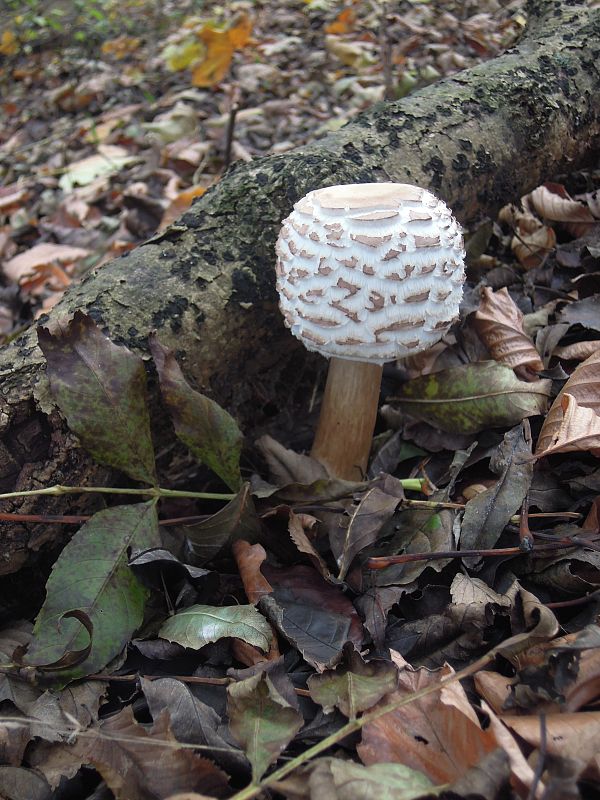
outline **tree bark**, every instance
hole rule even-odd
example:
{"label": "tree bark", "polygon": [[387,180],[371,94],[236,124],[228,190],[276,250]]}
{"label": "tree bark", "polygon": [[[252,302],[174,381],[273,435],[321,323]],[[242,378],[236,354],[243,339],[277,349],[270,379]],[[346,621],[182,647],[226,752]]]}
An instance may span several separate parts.
{"label": "tree bark", "polygon": [[[337,132],[290,153],[233,165],[219,183],[194,204],[176,223],[135,250],[89,274],[81,284],[71,289],[50,314],[50,322],[79,308],[95,319],[112,339],[146,355],[148,334],[156,329],[162,342],[176,350],[183,370],[192,383],[230,410],[249,434],[285,408],[304,371],[320,363],[317,356],[308,356],[282,324],[274,288],[274,246],[280,223],[300,197],[312,189],[339,183],[394,181],[422,185],[444,199],[465,226],[484,215],[494,216],[499,208],[564,169],[578,167],[600,142],[600,10],[557,0],[532,0],[529,5],[530,23],[520,45],[492,61],[457,74],[400,101],[377,104]],[[75,447],[49,397],[35,325],[0,353],[0,490],[13,491],[57,483],[99,482],[107,474]],[[2,524],[0,572],[13,572],[28,560],[33,548],[66,535],[59,527]],[[5,503],[0,510],[63,512],[74,508],[73,497]]]}

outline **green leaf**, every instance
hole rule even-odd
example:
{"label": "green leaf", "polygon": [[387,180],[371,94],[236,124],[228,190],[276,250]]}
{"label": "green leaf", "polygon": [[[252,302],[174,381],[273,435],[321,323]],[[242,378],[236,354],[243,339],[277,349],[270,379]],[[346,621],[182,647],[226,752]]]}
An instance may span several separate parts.
{"label": "green leaf", "polygon": [[[35,623],[33,639],[25,659],[27,665],[42,667],[57,662],[67,654],[84,650],[91,640],[91,651],[83,662],[64,670],[58,670],[53,674],[62,684],[100,670],[123,649],[142,622],[147,592],[128,566],[129,550],[155,547],[159,544],[158,524],[155,501],[147,503],[115,507],[98,512],[77,532],[66,546],[54,566],[46,586],[47,596]],[[90,633],[78,619],[64,617],[75,609],[88,616],[92,628]]]}
{"label": "green leaf", "polygon": [[207,519],[199,523],[187,526],[178,527],[178,531],[187,537],[189,548],[195,557],[204,563],[214,557],[220,550],[234,539],[243,538],[251,543],[256,541],[261,531],[261,525],[250,492],[249,484],[245,484],[233,500]]}
{"label": "green leaf", "polygon": [[38,328],[39,344],[47,360],[47,372],[52,393],[71,430],[79,437],[83,446],[99,462],[121,470],[133,479],[152,485],[157,483],[146,395],[146,374],[141,358],[124,347],[117,346],[106,337],[89,317],[77,311],[72,320],[53,334],[46,328]]}
{"label": "green leaf", "polygon": [[486,361],[452,368],[411,380],[402,385],[396,396],[387,400],[391,405],[442,430],[454,433],[471,434],[493,427],[513,426],[521,422],[523,418],[545,413],[551,388],[551,380],[540,380],[532,382],[520,381],[511,369],[494,361]]}
{"label": "green leaf", "polygon": [[266,619],[251,605],[243,605],[224,607],[201,605],[194,605],[170,617],[160,629],[158,635],[163,638],[189,648],[197,649],[225,637],[232,637],[240,639],[265,651],[269,649],[273,631]]}
{"label": "green leaf", "polygon": [[281,752],[294,737],[303,725],[303,718],[280,694],[268,676],[264,672],[231,685],[227,688],[229,725],[231,733],[244,749],[252,767],[253,782],[258,782],[270,764],[274,762]]}
{"label": "green leaf", "polygon": [[323,758],[315,761],[311,766],[309,782],[311,790],[310,798],[328,798],[328,800],[387,800],[415,800],[425,795],[429,797],[435,785],[423,774],[402,764],[392,763],[384,763],[365,766],[345,759]]}
{"label": "green leaf", "polygon": [[351,648],[349,652],[348,663],[323,673],[311,675],[308,680],[308,686],[312,700],[322,706],[326,713],[331,713],[336,707],[351,720],[356,719],[357,714],[372,707],[388,693],[395,691],[398,683],[398,669],[392,662],[377,660],[365,663],[358,652]]}
{"label": "green leaf", "polygon": [[214,471],[232,490],[237,491],[241,485],[239,462],[243,438],[242,434],[232,416],[211,399],[192,389],[186,381],[172,351],[160,344],[153,335],[148,341],[158,372],[163,399],[172,417],[176,434],[194,455]]}

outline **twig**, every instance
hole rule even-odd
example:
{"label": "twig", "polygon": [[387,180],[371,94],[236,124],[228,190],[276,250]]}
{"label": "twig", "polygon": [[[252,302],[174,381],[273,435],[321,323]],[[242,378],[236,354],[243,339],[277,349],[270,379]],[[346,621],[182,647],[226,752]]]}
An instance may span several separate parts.
{"label": "twig", "polygon": [[68,494],[89,493],[98,493],[143,496],[159,499],[166,498],[185,498],[209,500],[219,500],[228,501],[235,498],[237,494],[213,493],[203,493],[165,489],[161,487],[135,488],[101,487],[67,486],[55,485],[41,489],[21,491],[0,494],[0,500],[34,496],[59,496]]}
{"label": "twig", "polygon": [[544,769],[547,750],[547,733],[546,716],[544,712],[539,713],[540,729],[540,739],[539,754],[532,781],[528,795],[527,800],[535,800],[538,785],[539,785]]}
{"label": "twig", "polygon": [[236,117],[240,106],[239,105],[240,91],[238,86],[235,86],[232,93],[231,102],[227,127],[224,157],[224,169],[226,170],[229,166],[231,162],[231,156],[234,134]]}
{"label": "twig", "polygon": [[[425,553],[412,553],[369,558],[366,563],[366,568],[375,570],[384,569],[393,565],[410,563],[420,561],[473,557],[498,557],[523,555],[522,547],[508,547],[488,550],[466,550]],[[536,552],[577,547],[571,540],[560,540],[551,543],[534,545],[532,552]]]}

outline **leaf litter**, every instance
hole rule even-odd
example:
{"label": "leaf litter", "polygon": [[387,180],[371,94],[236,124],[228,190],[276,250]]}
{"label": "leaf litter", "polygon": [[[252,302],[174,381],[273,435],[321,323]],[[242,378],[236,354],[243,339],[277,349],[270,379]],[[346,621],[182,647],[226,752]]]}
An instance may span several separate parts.
{"label": "leaf litter", "polygon": [[[81,797],[100,791],[118,798],[256,796],[261,785],[289,798],[425,797],[445,786],[454,796],[533,797],[600,784],[598,723],[600,558],[597,502],[600,489],[598,399],[598,172],[553,177],[499,214],[470,249],[468,302],[456,331],[420,364],[407,364],[407,380],[390,379],[373,456],[380,469],[360,485],[330,479],[316,462],[266,435],[257,445],[244,441],[234,419],[188,383],[173,354],[154,339],[153,353],[162,395],[176,434],[225,500],[169,496],[160,489],[143,365],[127,348],[109,342],[84,313],[40,333],[55,403],[80,442],[99,461],[121,472],[123,488],[141,496],[111,501],[80,528],[56,561],[34,626],[16,618],[0,635],[3,656],[0,791],[12,797],[59,797],[88,781]],[[158,42],[120,34],[104,42],[100,62],[83,60],[78,80],[64,80],[51,49],[27,53],[18,24],[2,34],[0,78],[14,81],[0,126],[0,248],[5,288],[5,338],[50,305],[91,267],[126,251],[171,221],[218,179],[229,162],[288,150],[334,127],[382,97],[397,96],[495,54],[515,40],[525,20],[518,4],[464,8],[414,2],[403,14],[385,10],[394,81],[389,86],[380,64],[381,19],[370,5],[311,0],[301,3],[238,5],[213,19],[187,14]],[[149,86],[171,83],[150,102],[135,76],[144,75]],[[46,98],[30,118],[19,103]],[[66,49],[67,63],[76,63],[79,53]]]}

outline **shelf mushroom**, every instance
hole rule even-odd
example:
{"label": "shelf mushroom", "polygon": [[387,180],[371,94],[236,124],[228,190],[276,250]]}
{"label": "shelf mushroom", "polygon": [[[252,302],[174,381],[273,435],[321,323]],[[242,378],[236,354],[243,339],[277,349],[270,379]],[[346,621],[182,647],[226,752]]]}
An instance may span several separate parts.
{"label": "shelf mushroom", "polygon": [[286,325],[305,346],[331,359],[320,417],[311,455],[325,465],[331,475],[349,480],[364,479],[377,413],[383,364],[428,349],[441,339],[457,316],[464,279],[464,246],[460,227],[447,206],[427,190],[407,184],[371,183],[334,186],[312,191],[295,204],[293,212],[283,221],[277,244],[277,288]]}

